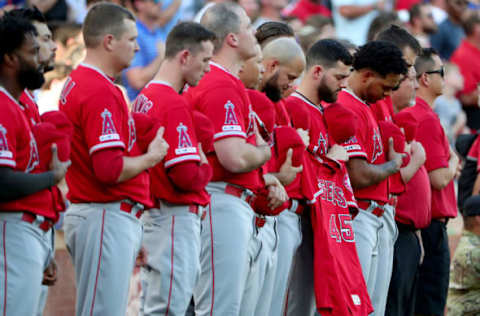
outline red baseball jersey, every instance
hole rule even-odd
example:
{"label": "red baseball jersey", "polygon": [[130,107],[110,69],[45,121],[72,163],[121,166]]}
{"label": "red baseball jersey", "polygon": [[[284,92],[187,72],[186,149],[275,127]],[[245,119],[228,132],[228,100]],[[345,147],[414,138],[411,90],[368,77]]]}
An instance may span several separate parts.
{"label": "red baseball jersey", "polygon": [[64,111],[74,126],[71,157],[72,164],[67,172],[66,178],[69,189],[68,198],[72,203],[97,202],[109,202],[129,199],[143,204],[148,207],[152,205],[150,197],[148,172],[143,172],[129,180],[117,184],[107,185],[99,181],[95,176],[90,156],[97,151],[107,149],[122,149],[125,157],[131,157],[141,155],[136,143],[136,134],[134,121],[130,114],[122,91],[114,84],[113,80],[96,67],[86,64],[80,64],[67,79],[61,94],[59,104],[60,110]]}
{"label": "red baseball jersey", "polygon": [[453,54],[451,58],[451,62],[457,64],[464,79],[464,85],[462,93],[467,94],[474,92],[480,82],[480,49],[468,41],[469,40],[464,39],[461,43],[457,49]]}
{"label": "red baseball jersey", "polygon": [[33,96],[31,92],[26,89],[25,89],[23,93],[21,95],[19,99],[19,103],[23,106],[24,112],[31,126],[40,123],[41,120],[39,112],[38,107]]}
{"label": "red baseball jersey", "polygon": [[394,114],[393,108],[393,104],[390,96],[388,96],[383,99],[378,101],[375,103],[370,105],[370,107],[374,114],[378,122],[379,121],[387,121],[391,122]]}
{"label": "red baseball jersey", "polygon": [[[450,145],[442,127],[438,117],[429,105],[422,99],[417,97],[415,106],[404,110],[413,114],[417,119],[419,123],[417,130],[416,140],[422,144],[426,153],[426,158],[425,167],[428,172],[441,168],[447,168],[450,155]],[[457,217],[457,205],[453,179],[446,187],[441,190],[432,189],[431,209],[432,213],[432,218]]]}
{"label": "red baseball jersey", "polygon": [[286,100],[282,99],[281,100],[275,103],[276,114],[275,125],[278,126],[291,126],[291,122],[290,117],[286,109],[285,105],[285,101]]}
{"label": "red baseball jersey", "polygon": [[[24,109],[4,88],[0,87],[0,102],[2,105],[2,114],[0,117],[0,166],[10,168],[16,171],[28,173],[41,173],[38,146],[31,130],[30,124],[24,112]],[[8,202],[0,203],[0,211],[4,212],[11,211],[27,211],[53,219],[57,219],[57,215],[53,210],[53,203],[51,193],[49,189],[45,189],[34,194]]]}
{"label": "red baseball jersey", "polygon": [[[244,138],[246,142],[255,145],[255,136],[254,132],[255,114],[252,109],[245,87],[239,78],[229,72],[221,66],[212,62],[211,65],[211,71],[205,75],[196,87],[191,87],[185,92],[193,107],[195,109],[207,115],[212,121],[214,128],[214,142],[226,138],[235,137]],[[233,173],[225,169],[221,164],[214,152],[207,155],[209,162],[213,169],[213,174],[212,181],[222,181],[240,186],[251,190],[255,192],[262,187],[262,180],[259,173],[259,169],[244,173]]]}
{"label": "red baseball jersey", "polygon": [[[316,194],[315,202],[320,207],[314,207],[312,217],[314,229],[314,264],[317,268],[314,275],[315,292],[318,302],[326,301],[325,297],[332,296],[332,303],[333,307],[329,315],[368,315],[373,310],[364,279],[355,244],[355,239],[350,212],[351,207],[357,208],[345,165],[332,161],[318,161],[312,160],[318,183],[319,190]],[[318,269],[318,265],[330,267],[330,269]],[[337,279],[328,276],[333,270]],[[329,256],[324,255],[324,249],[328,249]],[[344,310],[347,306],[348,313]]]}
{"label": "red baseball jersey", "polygon": [[148,114],[161,124],[165,129],[164,138],[169,145],[167,154],[163,161],[150,170],[151,190],[154,198],[177,204],[196,204],[205,205],[209,203],[210,199],[208,194],[205,189],[198,192],[187,192],[178,190],[172,182],[167,173],[168,169],[178,164],[191,161],[200,162],[199,150],[194,127],[190,110],[185,98],[181,97],[167,82],[151,81],[141,92],[137,97],[133,105],[132,111]]}
{"label": "red baseball jersey", "polygon": [[[386,162],[386,159],[377,122],[373,113],[369,106],[351,92],[347,90],[342,90],[338,96],[338,102],[351,109],[358,116],[358,125],[357,134],[345,143],[343,145],[347,151],[350,158],[363,158],[370,164],[382,164]],[[384,181],[366,188],[354,190],[356,199],[373,200],[388,203],[388,179],[385,179]]]}

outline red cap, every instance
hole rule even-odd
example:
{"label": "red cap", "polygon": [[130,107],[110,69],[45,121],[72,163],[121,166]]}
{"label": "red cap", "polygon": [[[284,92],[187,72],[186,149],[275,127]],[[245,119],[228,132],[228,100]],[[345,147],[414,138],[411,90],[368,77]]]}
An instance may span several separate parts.
{"label": "red cap", "polygon": [[344,106],[338,103],[332,103],[324,109],[324,115],[326,122],[328,131],[334,140],[338,144],[342,144],[355,135],[358,127],[358,118],[351,110]]}
{"label": "red cap", "polygon": [[74,131],[73,125],[68,118],[64,112],[58,111],[49,111],[41,115],[41,121],[50,123],[54,125],[58,131],[60,131],[63,133],[67,134],[70,139],[73,135],[73,131]]}
{"label": "red cap", "polygon": [[283,126],[275,128],[275,148],[277,156],[276,163],[277,163],[276,170],[279,170],[281,166],[285,161],[287,152],[291,147],[293,149],[292,158],[292,165],[295,167],[302,165],[303,157],[306,147],[298,133],[294,128],[286,126]]}
{"label": "red cap", "polygon": [[209,118],[204,114],[198,111],[192,111],[192,115],[194,127],[195,127],[195,131],[198,142],[202,144],[202,150],[206,153],[214,151],[213,144],[214,129],[213,124]]}
{"label": "red cap", "polygon": [[415,139],[418,125],[418,121],[417,120],[412,113],[406,111],[402,111],[394,115],[393,120],[397,126],[404,129],[405,135],[407,142],[410,142]]}
{"label": "red cap", "polygon": [[54,142],[57,146],[57,151],[59,160],[64,162],[70,160],[71,145],[71,141],[69,136],[65,133],[57,129],[53,124],[46,122],[42,122],[37,124],[32,127],[32,132],[34,136],[36,141],[40,159],[40,168],[43,170],[48,170],[52,158],[52,154],[51,147]]}
{"label": "red cap", "polygon": [[153,118],[143,113],[136,113],[136,112],[131,114],[135,123],[136,137],[136,141],[138,145],[140,150],[145,153],[148,151],[148,147],[150,143],[155,137],[157,132],[160,127],[160,123]]}
{"label": "red cap", "polygon": [[393,137],[394,145],[394,150],[399,153],[403,153],[405,149],[405,137],[400,128],[391,122],[385,121],[378,122],[378,123],[385,152],[388,152],[389,146],[389,139]]}

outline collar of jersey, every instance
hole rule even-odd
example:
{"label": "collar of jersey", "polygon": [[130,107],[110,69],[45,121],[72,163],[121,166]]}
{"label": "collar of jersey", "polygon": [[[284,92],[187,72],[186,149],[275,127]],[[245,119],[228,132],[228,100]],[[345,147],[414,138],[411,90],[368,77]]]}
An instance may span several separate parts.
{"label": "collar of jersey", "polygon": [[173,88],[171,84],[168,82],[161,80],[153,80],[149,82],[148,85],[152,84],[156,84],[168,86],[168,87]]}
{"label": "collar of jersey", "polygon": [[2,92],[8,97],[12,100],[11,101],[18,105],[23,111],[24,109],[24,107],[16,100],[15,99],[3,86],[0,86],[0,92]]}
{"label": "collar of jersey", "polygon": [[359,101],[367,106],[369,106],[366,102],[361,99],[352,91],[346,88],[345,88],[341,90],[346,92]]}
{"label": "collar of jersey", "polygon": [[235,75],[219,64],[216,63],[212,61],[210,61],[210,65],[212,65],[220,69],[230,75],[236,78],[237,79],[239,79],[239,77]]}
{"label": "collar of jersey", "polygon": [[295,91],[290,95],[292,96],[300,99],[306,103],[310,106],[314,107],[315,109],[319,111],[323,114],[323,108],[321,105],[319,106],[316,105],[307,98],[302,94],[296,91]]}
{"label": "collar of jersey", "polygon": [[88,68],[97,72],[100,74],[110,82],[113,84],[114,84],[114,79],[106,75],[103,71],[96,67],[92,65],[88,64],[84,62],[83,62],[79,64],[81,65],[80,66],[87,68]]}

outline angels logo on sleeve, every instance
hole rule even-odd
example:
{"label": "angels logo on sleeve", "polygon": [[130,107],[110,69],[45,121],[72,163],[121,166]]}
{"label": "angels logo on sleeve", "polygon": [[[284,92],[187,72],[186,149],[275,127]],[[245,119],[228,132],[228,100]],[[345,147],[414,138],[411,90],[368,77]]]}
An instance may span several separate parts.
{"label": "angels logo on sleeve", "polygon": [[39,155],[37,145],[34,137],[32,133],[30,133],[30,158],[25,171],[28,173],[32,171],[38,164],[39,166]]}
{"label": "angels logo on sleeve", "polygon": [[110,111],[109,111],[105,108],[103,112],[102,111],[101,116],[103,120],[102,130],[102,134],[99,138],[100,141],[103,142],[115,140],[119,140],[120,138],[119,134],[117,132],[114,124],[112,119],[112,115]]}
{"label": "angels logo on sleeve", "polygon": [[75,85],[75,82],[70,78],[72,77],[68,77],[65,83],[60,96],[60,102],[64,105],[65,105],[67,101],[66,99],[68,95],[71,91]]}
{"label": "angels logo on sleeve", "polygon": [[133,118],[130,114],[129,116],[128,124],[129,130],[129,134],[128,151],[129,151],[132,149],[136,141],[136,134],[135,123]]}
{"label": "angels logo on sleeve", "polygon": [[241,126],[240,126],[237,118],[235,112],[235,107],[233,103],[229,100],[224,106],[226,110],[225,115],[225,120],[224,125],[222,128],[223,131],[241,131]]}
{"label": "angels logo on sleeve", "polygon": [[177,127],[176,129],[178,133],[178,145],[176,149],[175,150],[175,154],[179,155],[183,154],[192,153],[196,153],[197,149],[193,146],[192,142],[188,133],[188,128],[182,123],[180,123]]}
{"label": "angels logo on sleeve", "polygon": [[148,113],[149,111],[153,106],[153,102],[146,97],[145,95],[141,94],[139,95],[138,95],[133,104],[132,109],[133,112],[144,113]]}
{"label": "angels logo on sleeve", "polygon": [[378,157],[383,153],[383,149],[382,142],[378,129],[376,129],[374,130],[373,139],[373,153],[371,163],[375,162]]}
{"label": "angels logo on sleeve", "polygon": [[246,135],[247,133],[247,137],[252,135],[253,134],[255,129],[255,125],[253,124],[257,123],[255,121],[258,117],[259,121],[260,119],[256,113],[253,109],[251,103],[249,106],[248,125]]}
{"label": "angels logo on sleeve", "polygon": [[319,154],[324,155],[326,155],[327,151],[328,145],[327,137],[324,137],[323,133],[320,133],[319,136],[318,142],[318,146]]}
{"label": "angels logo on sleeve", "polygon": [[7,137],[6,136],[7,132],[6,128],[2,127],[4,126],[0,124],[0,159],[12,159],[13,157],[13,155],[11,151],[9,150],[8,145]]}

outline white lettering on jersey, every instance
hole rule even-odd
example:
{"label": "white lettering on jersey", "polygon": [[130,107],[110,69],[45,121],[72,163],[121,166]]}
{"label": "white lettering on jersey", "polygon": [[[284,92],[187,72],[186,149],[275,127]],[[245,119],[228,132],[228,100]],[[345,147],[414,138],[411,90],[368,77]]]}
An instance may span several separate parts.
{"label": "white lettering on jersey", "polygon": [[69,94],[74,87],[75,86],[75,82],[70,78],[72,77],[68,77],[65,83],[60,96],[60,102],[64,105],[65,105],[67,101],[66,99]]}
{"label": "white lettering on jersey", "polygon": [[128,124],[129,130],[129,134],[128,151],[129,151],[132,149],[136,141],[136,133],[135,122],[132,116],[129,116]]}
{"label": "white lettering on jersey", "polygon": [[148,113],[149,111],[153,106],[153,102],[146,97],[145,95],[141,94],[139,95],[138,95],[134,102],[132,106],[132,110],[133,112],[144,113]]}

